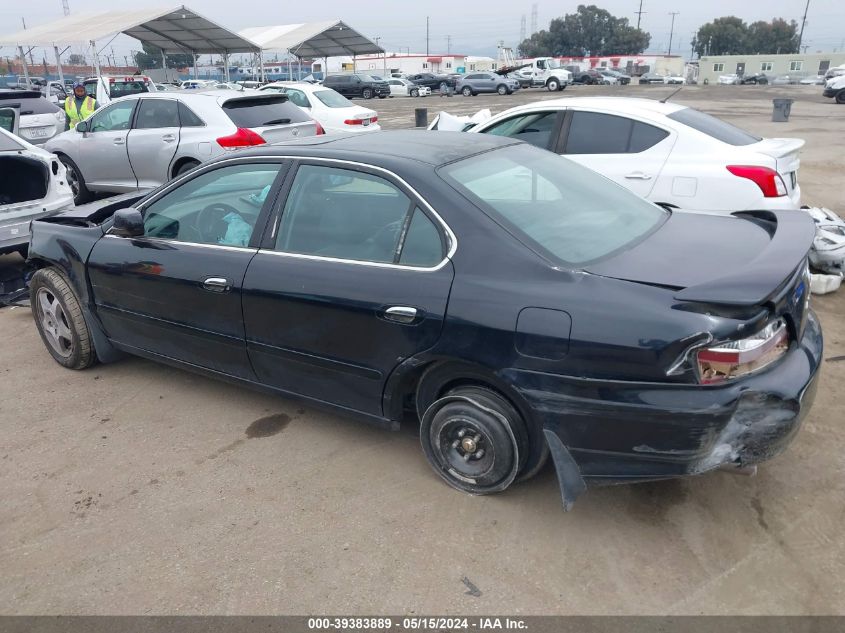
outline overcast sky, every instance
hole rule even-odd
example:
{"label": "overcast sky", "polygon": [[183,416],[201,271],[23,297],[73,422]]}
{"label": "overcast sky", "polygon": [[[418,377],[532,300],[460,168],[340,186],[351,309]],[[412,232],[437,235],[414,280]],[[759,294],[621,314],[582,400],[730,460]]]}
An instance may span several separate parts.
{"label": "overcast sky", "polygon": [[[530,35],[532,2],[509,0],[429,0],[418,2],[403,0],[368,0],[361,2],[345,0],[321,0],[317,2],[286,2],[282,0],[251,0],[241,3],[230,0],[182,0],[184,4],[226,27],[237,30],[252,26],[295,23],[339,18],[372,38],[381,37],[380,44],[392,52],[409,47],[412,52],[426,52],[426,15],[430,17],[430,50],[431,54],[447,52],[447,36],[451,36],[452,53],[495,56],[498,40],[515,47],[519,41],[521,16],[525,15]],[[723,15],[737,15],[748,22],[776,17],[801,21],[806,0],[642,0],[642,28],[652,34],[650,52],[666,52],[668,48],[672,11],[677,11],[672,51],[689,55],[692,36],[701,24]],[[841,0],[811,0],[804,40],[810,51],[842,51],[845,47],[845,3]],[[29,27],[62,17],[62,0],[3,0],[0,4],[0,33],[19,31],[23,17]],[[105,3],[100,0],[69,0],[71,13],[98,12],[109,6],[115,9],[177,5],[181,0],[113,0]],[[538,29],[546,28],[551,19],[575,10],[579,2],[556,2],[537,0]],[[636,24],[639,0],[596,0],[595,4]],[[133,40],[121,36],[112,42],[118,59],[139,45]],[[0,49],[0,56],[12,54],[11,48]]]}

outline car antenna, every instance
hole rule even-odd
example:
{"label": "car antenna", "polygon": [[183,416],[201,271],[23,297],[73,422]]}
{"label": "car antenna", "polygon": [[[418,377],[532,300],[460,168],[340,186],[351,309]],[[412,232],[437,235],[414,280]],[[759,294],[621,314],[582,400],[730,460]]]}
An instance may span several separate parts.
{"label": "car antenna", "polygon": [[660,103],[665,103],[683,89],[683,85],[677,89],[669,95],[663,99],[660,100]]}

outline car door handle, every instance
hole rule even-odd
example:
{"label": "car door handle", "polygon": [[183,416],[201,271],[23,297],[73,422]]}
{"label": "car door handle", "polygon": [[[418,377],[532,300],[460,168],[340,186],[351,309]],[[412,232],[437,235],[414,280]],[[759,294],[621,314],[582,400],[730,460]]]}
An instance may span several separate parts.
{"label": "car door handle", "polygon": [[113,142],[115,145],[124,145],[125,143],[125,139],[121,137],[118,137],[114,139]]}
{"label": "car door handle", "polygon": [[231,285],[226,278],[211,277],[206,279],[202,283],[202,287],[207,290],[221,293],[231,291]]}
{"label": "car door handle", "polygon": [[651,175],[640,172],[634,172],[623,176],[627,179],[649,180],[653,177]]}
{"label": "car door handle", "polygon": [[400,323],[407,324],[412,323],[417,318],[418,312],[416,308],[404,306],[393,306],[388,308],[384,312],[384,316],[386,319]]}
{"label": "car door handle", "polygon": [[175,135],[171,134],[166,134],[162,136],[162,140],[169,143],[170,142],[174,142],[176,139]]}

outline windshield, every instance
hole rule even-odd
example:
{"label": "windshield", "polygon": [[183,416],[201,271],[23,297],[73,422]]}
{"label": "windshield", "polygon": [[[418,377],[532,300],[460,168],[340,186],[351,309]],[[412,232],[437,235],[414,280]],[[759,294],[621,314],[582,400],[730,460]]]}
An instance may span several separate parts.
{"label": "windshield", "polygon": [[563,67],[558,59],[550,59],[545,63],[547,63],[547,67],[550,69],[559,69]]}
{"label": "windshield", "polygon": [[558,155],[527,145],[514,145],[471,157],[442,167],[438,172],[448,183],[515,235],[541,254],[565,264],[582,265],[607,256],[642,239],[660,226],[669,216],[668,212],[640,198],[622,187],[586,168]]}
{"label": "windshield", "polygon": [[762,139],[728,123],[703,112],[689,108],[684,108],[666,116],[671,119],[681,123],[722,142],[735,146],[749,145],[761,141]]}
{"label": "windshield", "polygon": [[337,92],[329,89],[315,91],[312,95],[329,108],[339,108],[352,107],[354,104]]}

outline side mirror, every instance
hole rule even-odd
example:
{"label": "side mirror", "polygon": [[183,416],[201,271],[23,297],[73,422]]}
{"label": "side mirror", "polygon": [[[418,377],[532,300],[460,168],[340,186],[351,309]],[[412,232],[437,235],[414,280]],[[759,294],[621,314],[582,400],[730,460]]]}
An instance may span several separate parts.
{"label": "side mirror", "polygon": [[76,131],[81,133],[85,133],[89,131],[88,125],[89,127],[89,125],[88,121],[82,121],[76,125],[75,128]]}
{"label": "side mirror", "polygon": [[110,233],[116,236],[129,238],[142,236],[144,233],[144,224],[142,214],[135,208],[130,207],[128,208],[120,209],[115,212],[113,216],[113,224]]}

